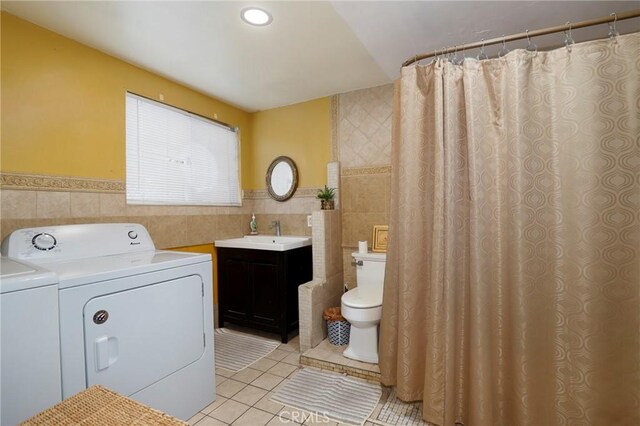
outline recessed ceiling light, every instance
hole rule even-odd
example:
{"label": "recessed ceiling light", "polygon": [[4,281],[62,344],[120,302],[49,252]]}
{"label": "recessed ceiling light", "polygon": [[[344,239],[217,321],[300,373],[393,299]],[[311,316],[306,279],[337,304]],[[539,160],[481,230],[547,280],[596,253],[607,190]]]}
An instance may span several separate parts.
{"label": "recessed ceiling light", "polygon": [[273,19],[270,13],[262,9],[254,7],[249,7],[242,10],[241,17],[246,23],[257,26],[265,26],[270,24]]}

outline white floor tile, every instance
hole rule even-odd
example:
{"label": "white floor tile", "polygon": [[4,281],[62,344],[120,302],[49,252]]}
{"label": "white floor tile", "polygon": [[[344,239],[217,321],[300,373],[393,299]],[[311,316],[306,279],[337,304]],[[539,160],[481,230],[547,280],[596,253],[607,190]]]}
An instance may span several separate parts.
{"label": "white floor tile", "polygon": [[268,358],[263,358],[258,361],[254,363],[250,366],[250,368],[262,371],[266,371],[278,363],[276,362],[279,362]]}
{"label": "white floor tile", "polygon": [[216,387],[216,394],[222,396],[226,398],[230,398],[247,385],[241,382],[236,381],[232,379],[229,379],[224,382]]}
{"label": "white floor tile", "polygon": [[250,368],[245,368],[245,369],[233,375],[231,379],[245,383],[250,383],[257,378],[263,373],[262,371]]}
{"label": "white floor tile", "polygon": [[243,414],[250,408],[249,406],[232,400],[228,400],[209,414],[209,416],[229,424],[233,423],[237,419]]}
{"label": "white floor tile", "polygon": [[208,414],[216,408],[223,404],[228,399],[217,394],[216,399],[216,400],[200,411],[204,413],[204,414]]}
{"label": "white floor tile", "polygon": [[282,377],[288,377],[290,374],[299,369],[296,366],[282,362],[280,362],[266,372],[268,373]]}
{"label": "white floor tile", "polygon": [[254,408],[251,408],[248,410],[233,423],[234,426],[263,426],[267,424],[274,416],[273,414]]}
{"label": "white floor tile", "polygon": [[286,356],[290,354],[291,353],[280,349],[276,349],[266,356],[266,358],[273,359],[271,360],[279,361],[286,357]]}
{"label": "white floor tile", "polygon": [[262,398],[256,403],[254,405],[255,407],[265,411],[267,411],[273,414],[277,414],[280,410],[284,408],[284,405],[273,401],[270,399],[273,394],[274,393],[270,392]]}
{"label": "white floor tile", "polygon": [[194,425],[206,415],[200,412],[196,414],[186,421],[191,425]]}
{"label": "white floor tile", "polygon": [[265,390],[251,385],[249,385],[234,395],[232,399],[245,404],[252,406],[255,404],[269,392]]}
{"label": "white floor tile", "polygon": [[276,415],[281,419],[287,419],[296,423],[302,424],[310,418],[313,417],[311,413],[306,411],[286,406]]}
{"label": "white floor tile", "polygon": [[197,424],[197,426],[227,426],[227,423],[221,421],[214,418],[208,416],[204,416]]}
{"label": "white floor tile", "polygon": [[215,371],[216,375],[218,375],[229,378],[230,377],[235,374],[233,371],[228,370],[221,368],[216,368]]}
{"label": "white floor tile", "polygon": [[266,426],[284,425],[295,426],[299,424],[288,419],[275,415],[272,419]]}
{"label": "white floor tile", "polygon": [[265,373],[259,377],[251,383],[251,385],[267,390],[271,390],[277,386],[284,378],[269,373]]}
{"label": "white floor tile", "polygon": [[299,362],[300,354],[296,352],[293,352],[288,355],[284,358],[281,361],[292,365],[299,366]]}

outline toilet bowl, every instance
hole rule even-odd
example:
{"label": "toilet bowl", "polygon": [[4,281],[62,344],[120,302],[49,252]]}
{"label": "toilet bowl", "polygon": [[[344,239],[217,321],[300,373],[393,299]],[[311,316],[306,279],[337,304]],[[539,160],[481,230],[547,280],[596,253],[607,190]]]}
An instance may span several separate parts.
{"label": "toilet bowl", "polygon": [[353,253],[352,257],[356,260],[356,277],[357,287],[343,294],[341,301],[341,312],[344,317],[351,325],[349,345],[342,355],[351,359],[378,364],[378,326],[380,322],[382,313],[382,303],[386,255],[382,253]]}

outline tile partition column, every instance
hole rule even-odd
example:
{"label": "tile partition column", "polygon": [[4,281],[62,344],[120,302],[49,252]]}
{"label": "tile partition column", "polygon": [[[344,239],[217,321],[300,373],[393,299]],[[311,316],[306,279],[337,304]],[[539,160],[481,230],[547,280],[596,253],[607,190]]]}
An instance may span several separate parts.
{"label": "tile partition column", "polygon": [[319,344],[327,335],[326,327],[322,314],[327,307],[340,306],[340,299],[343,293],[343,279],[341,249],[341,219],[339,210],[322,210],[313,212],[312,216],[313,270],[313,280],[298,287],[299,305],[299,325],[300,345],[301,353]]}
{"label": "tile partition column", "polygon": [[331,188],[335,188],[335,192],[334,203],[335,209],[340,210],[340,162],[335,161],[327,164],[327,186]]}

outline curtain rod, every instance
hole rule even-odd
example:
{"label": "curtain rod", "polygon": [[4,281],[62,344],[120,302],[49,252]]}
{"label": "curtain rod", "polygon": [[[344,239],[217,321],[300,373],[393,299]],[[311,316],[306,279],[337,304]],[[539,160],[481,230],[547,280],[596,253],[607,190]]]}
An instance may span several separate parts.
{"label": "curtain rod", "polygon": [[631,11],[625,12],[619,14],[613,13],[609,16],[556,26],[505,36],[495,38],[479,42],[471,43],[463,45],[454,46],[441,50],[436,49],[434,52],[421,54],[410,58],[403,62],[402,66],[405,67],[421,60],[435,56],[447,54],[476,48],[519,40],[555,33],[608,23],[633,18],[640,17],[640,9],[636,9]]}

